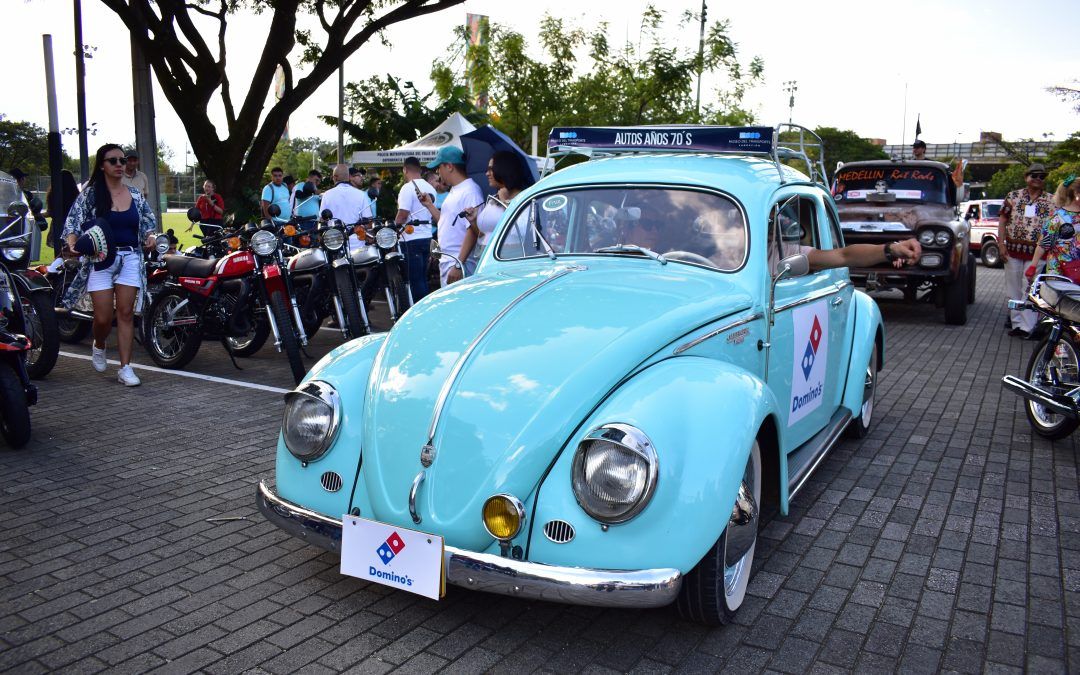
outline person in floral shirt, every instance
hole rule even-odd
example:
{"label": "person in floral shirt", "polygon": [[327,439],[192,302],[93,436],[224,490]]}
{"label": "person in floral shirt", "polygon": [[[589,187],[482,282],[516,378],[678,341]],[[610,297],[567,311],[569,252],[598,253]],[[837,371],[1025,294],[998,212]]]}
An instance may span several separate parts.
{"label": "person in floral shirt", "polygon": [[[1022,301],[1027,297],[1028,285],[1024,277],[1024,272],[1033,256],[1042,226],[1055,210],[1049,194],[1043,189],[1047,173],[1043,164],[1030,164],[1025,173],[1026,187],[1009,193],[1006,197],[999,215],[998,240],[1005,242],[1005,247],[1000,250],[1005,263],[1007,299]],[[1009,319],[1010,335],[1031,337],[1036,326],[1037,314],[1032,310],[1010,310]]]}
{"label": "person in floral shirt", "polygon": [[1045,273],[1065,276],[1080,284],[1080,185],[1077,181],[1077,176],[1074,174],[1067,177],[1058,188],[1054,196],[1054,203],[1058,208],[1043,226],[1039,243],[1035,250],[1033,259],[1024,274],[1030,279],[1035,275],[1039,261],[1045,257],[1046,265]]}

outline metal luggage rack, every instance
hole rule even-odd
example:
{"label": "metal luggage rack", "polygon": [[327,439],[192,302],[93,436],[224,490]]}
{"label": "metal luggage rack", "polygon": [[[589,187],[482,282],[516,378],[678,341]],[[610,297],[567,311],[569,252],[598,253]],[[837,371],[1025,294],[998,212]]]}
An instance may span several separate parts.
{"label": "metal luggage rack", "polygon": [[[781,183],[793,182],[785,173],[783,160],[800,161],[805,164],[811,181],[827,187],[827,176],[824,166],[824,145],[822,139],[810,128],[790,123],[781,123],[774,127],[746,127],[691,125],[647,125],[631,127],[555,127],[550,131],[547,152],[550,169],[545,170],[544,175],[553,171],[561,159],[573,156],[595,159],[631,154],[686,154],[769,157],[775,164]],[[750,135],[768,133],[768,138],[755,138],[757,142],[745,148],[719,143],[714,145],[700,144],[684,147],[645,142],[635,144],[619,143],[620,137],[673,135],[679,137],[692,135],[697,130],[731,139]],[[587,138],[579,139],[581,133],[593,135],[597,140],[591,144]],[[780,136],[784,134],[797,134],[797,138],[786,138],[781,146]],[[817,149],[818,159],[812,159],[808,153],[812,149]],[[569,144],[558,142],[571,137],[575,141]],[[601,142],[613,134],[615,142]]]}

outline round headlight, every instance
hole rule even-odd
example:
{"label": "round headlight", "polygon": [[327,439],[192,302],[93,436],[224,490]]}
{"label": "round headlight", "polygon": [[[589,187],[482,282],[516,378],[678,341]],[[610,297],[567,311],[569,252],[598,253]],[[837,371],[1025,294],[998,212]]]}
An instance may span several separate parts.
{"label": "round headlight", "polygon": [[918,237],[920,244],[924,246],[928,246],[933,244],[935,239],[935,232],[931,229],[924,229],[919,233]]}
{"label": "round headlight", "polygon": [[579,444],[574,458],[572,470],[572,487],[578,503],[592,517],[604,523],[618,523],[631,519],[646,506],[655,489],[658,471],[657,455],[651,442],[640,430],[625,424],[608,424],[593,431]]}
{"label": "round headlight", "polygon": [[951,239],[951,233],[946,230],[938,230],[934,236],[935,242],[938,246],[946,246],[950,243]]}
{"label": "round headlight", "polygon": [[274,252],[278,245],[278,239],[275,234],[267,230],[259,230],[252,235],[250,241],[250,245],[253,251],[257,254],[263,256],[269,255]]}
{"label": "round headlight", "polygon": [[282,433],[285,444],[290,453],[302,461],[309,462],[321,457],[331,445],[340,422],[340,400],[335,389],[326,383],[315,381],[304,383],[300,388],[286,394],[286,402],[282,426]]}
{"label": "round headlight", "polygon": [[524,505],[517,499],[509,495],[499,494],[491,497],[484,503],[482,512],[484,525],[491,536],[502,541],[512,540],[520,531],[525,519]]}
{"label": "round headlight", "polygon": [[26,253],[26,248],[4,248],[3,253],[4,257],[9,260],[14,261],[21,259]]}
{"label": "round headlight", "polygon": [[344,245],[345,237],[342,231],[337,229],[327,229],[322,234],[322,242],[325,247],[330,250],[338,250]]}
{"label": "round headlight", "polygon": [[376,235],[376,243],[380,248],[387,249],[392,248],[397,244],[398,238],[397,233],[392,228],[386,227],[379,230]]}
{"label": "round headlight", "polygon": [[171,242],[169,236],[166,234],[160,234],[155,237],[155,248],[158,254],[166,254],[169,250],[171,246]]}

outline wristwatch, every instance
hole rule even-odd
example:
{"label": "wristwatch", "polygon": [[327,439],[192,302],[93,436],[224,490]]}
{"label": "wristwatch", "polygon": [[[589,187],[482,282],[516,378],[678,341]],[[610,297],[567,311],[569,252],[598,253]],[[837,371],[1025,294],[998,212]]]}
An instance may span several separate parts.
{"label": "wristwatch", "polygon": [[890,248],[893,244],[898,242],[892,242],[884,244],[884,254],[886,262],[890,263],[894,262],[897,258],[893,253]]}

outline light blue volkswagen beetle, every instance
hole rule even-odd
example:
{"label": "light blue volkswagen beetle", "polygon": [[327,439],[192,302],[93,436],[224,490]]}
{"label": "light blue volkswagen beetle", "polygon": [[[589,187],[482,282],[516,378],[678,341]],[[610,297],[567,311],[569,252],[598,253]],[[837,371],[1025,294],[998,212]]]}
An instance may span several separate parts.
{"label": "light blue volkswagen beetle", "polygon": [[[281,528],[324,549],[343,550],[342,522],[357,517],[396,528],[370,567],[372,580],[404,587],[404,575],[376,573],[404,545],[397,532],[442,537],[444,547],[431,572],[450,584],[514,596],[596,606],[655,607],[675,602],[686,618],[709,623],[728,623],[745,599],[761,512],[783,512],[842,433],[867,434],[884,346],[883,324],[875,302],[854,289],[844,268],[809,273],[805,246],[828,250],[844,244],[820,162],[808,160],[808,147],[821,142],[801,127],[555,128],[548,143],[550,156],[587,155],[588,160],[547,176],[512,201],[474,275],[418,302],[389,333],[355,339],[325,356],[287,398],[273,482],[261,482],[256,497],[261,513]],[[795,145],[781,148],[781,130]],[[809,176],[789,166],[800,159]]]}

